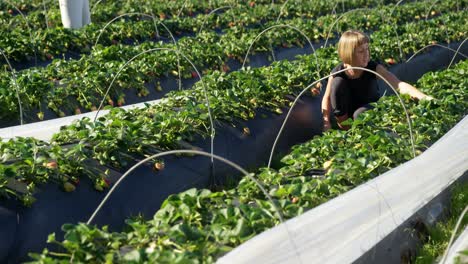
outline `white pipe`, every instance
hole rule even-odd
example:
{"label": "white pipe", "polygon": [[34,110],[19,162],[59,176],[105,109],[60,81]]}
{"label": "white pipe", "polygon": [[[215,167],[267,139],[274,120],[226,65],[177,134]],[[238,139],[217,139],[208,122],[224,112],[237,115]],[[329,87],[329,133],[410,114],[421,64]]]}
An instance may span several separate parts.
{"label": "white pipe", "polygon": [[59,0],[62,23],[65,28],[69,28],[76,29],[80,28],[90,23],[91,21],[90,15],[89,0]]}

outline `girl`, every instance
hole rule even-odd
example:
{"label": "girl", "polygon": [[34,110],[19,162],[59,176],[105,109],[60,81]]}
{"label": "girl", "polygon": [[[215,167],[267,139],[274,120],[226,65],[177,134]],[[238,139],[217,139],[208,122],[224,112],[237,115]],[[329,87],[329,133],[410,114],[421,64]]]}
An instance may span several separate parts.
{"label": "girl", "polygon": [[[367,71],[355,69],[350,69],[329,77],[327,86],[322,103],[322,111],[325,131],[331,128],[330,117],[330,113],[332,110],[337,121],[338,127],[345,130],[350,128],[341,123],[350,118],[355,119],[359,114],[373,107],[368,103],[377,101],[380,97],[377,89],[376,74]],[[419,99],[434,99],[426,95],[413,86],[400,80],[383,66],[370,59],[369,50],[369,39],[364,33],[354,30],[350,30],[343,33],[338,44],[338,54],[342,62],[332,70],[332,73],[352,67],[360,67],[375,71],[385,78],[395,89],[401,93],[409,94],[412,98]]]}

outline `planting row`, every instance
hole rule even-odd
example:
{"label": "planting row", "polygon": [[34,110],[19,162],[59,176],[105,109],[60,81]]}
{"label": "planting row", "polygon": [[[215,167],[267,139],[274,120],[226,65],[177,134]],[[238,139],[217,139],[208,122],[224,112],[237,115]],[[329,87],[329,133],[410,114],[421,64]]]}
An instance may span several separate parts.
{"label": "planting row", "polygon": [[[223,15],[209,14],[211,9],[207,10],[208,14],[200,14],[196,16],[192,13],[185,17],[175,16],[168,18],[165,11],[158,11],[162,6],[171,4],[154,3],[149,7],[143,6],[138,2],[128,2],[123,5],[119,1],[113,4],[97,5],[96,11],[93,15],[93,23],[78,31],[67,30],[60,27],[60,13],[58,7],[48,11],[47,24],[42,10],[32,12],[25,18],[19,15],[10,15],[10,17],[0,17],[0,30],[5,34],[0,43],[10,60],[17,61],[32,60],[37,52],[41,60],[49,60],[68,51],[87,53],[105,24],[117,16],[126,13],[142,13],[155,17],[156,21],[146,16],[134,15],[126,16],[118,22],[111,25],[104,33],[101,43],[108,45],[113,44],[124,39],[128,39],[139,42],[157,38],[156,26],[159,33],[169,38],[168,32],[160,25],[161,21],[175,36],[184,33],[195,33],[202,29],[209,29],[235,27],[241,29],[247,26],[252,27],[259,27],[266,22],[274,21],[282,14],[287,14],[287,17],[314,17],[327,14],[337,5],[327,1],[319,0],[296,5],[288,4],[283,7],[280,3],[264,5],[253,5],[239,4],[235,5],[219,3],[220,11],[225,11]],[[348,4],[349,8],[355,8],[362,5],[364,1],[356,1],[356,3]],[[382,1],[372,1],[369,5],[376,5]],[[419,14],[426,12],[420,10]],[[300,6],[299,10],[295,6]]]}
{"label": "planting row", "polygon": [[[132,261],[139,262],[171,262],[210,263],[243,242],[279,223],[277,207],[285,218],[292,218],[408,160],[413,157],[408,134],[408,126],[397,96],[383,97],[376,105],[374,109],[366,112],[352,123],[349,131],[332,130],[304,144],[298,146],[281,161],[285,164],[279,170],[263,168],[254,176],[266,189],[272,201],[262,192],[251,178],[243,178],[236,188],[219,192],[192,189],[169,197],[151,220],[132,218],[127,221],[127,230],[123,232],[109,232],[106,227],[100,228],[83,224],[67,224],[63,226],[65,236],[63,241],[57,241],[52,233],[48,241],[62,246],[65,252],[50,252],[46,249],[40,254],[31,254],[37,263],[53,263],[71,260],[91,263]],[[465,115],[468,104],[465,73],[468,69],[468,62],[464,61],[454,68],[440,72],[426,74],[416,85],[425,92],[434,96],[436,100],[415,102],[404,95],[403,99],[412,119],[416,148],[420,153],[443,135]],[[325,176],[313,176],[313,169],[322,168],[326,170]]]}
{"label": "planting row", "polygon": [[[318,50],[316,54],[304,56],[294,62],[282,61],[272,64],[274,66],[229,73],[215,72],[206,76],[190,90],[176,92],[172,94],[162,103],[142,109],[127,111],[120,109],[113,109],[109,115],[100,119],[95,123],[88,119],[81,120],[70,126],[55,136],[52,145],[78,143],[74,149],[63,148],[56,156],[63,157],[58,166],[58,170],[44,172],[44,164],[55,160],[54,156],[46,156],[42,158],[33,151],[38,147],[27,148],[38,145],[46,149],[41,152],[47,152],[48,145],[41,143],[30,143],[26,139],[26,147],[21,140],[12,140],[7,143],[2,154],[15,153],[2,159],[2,170],[8,172],[1,175],[3,194],[16,195],[28,205],[36,185],[53,178],[49,175],[56,175],[64,185],[77,179],[84,174],[89,176],[80,169],[62,171],[62,167],[67,168],[69,162],[79,161],[88,158],[96,159],[102,164],[119,168],[125,168],[135,162],[135,158],[153,154],[158,150],[176,149],[180,140],[191,141],[196,137],[207,137],[210,133],[210,123],[205,98],[204,84],[206,86],[213,119],[235,124],[237,120],[246,120],[254,117],[256,109],[265,108],[280,114],[289,101],[286,96],[296,93],[321,76],[328,74],[328,70],[338,63],[335,47]],[[18,192],[6,185],[14,176],[16,181],[27,185],[23,192]],[[99,185],[103,185],[102,173],[96,173],[89,177]],[[79,149],[80,153],[66,154],[75,149]],[[316,56],[321,67],[317,72]],[[316,88],[312,93],[316,95],[320,92]],[[31,172],[30,163],[36,164]],[[379,49],[379,43],[374,48]]]}
{"label": "planting row", "polygon": [[[10,72],[0,73],[1,86],[6,88],[1,90],[0,97],[5,103],[1,106],[1,120],[18,119],[18,101],[16,93],[16,83],[19,86],[22,105],[26,112],[28,120],[42,119],[45,108],[52,110],[59,116],[67,115],[95,109],[104,95],[106,88],[110,85],[112,77],[126,61],[141,52],[151,49],[178,49],[184,54],[198,67],[229,71],[228,63],[231,57],[242,60],[259,31],[251,30],[243,33],[233,32],[220,36],[215,33],[203,33],[194,38],[188,37],[180,39],[176,45],[150,42],[133,47],[118,45],[95,50],[88,56],[84,56],[79,60],[56,60],[46,68],[36,68],[20,71],[17,75],[18,79],[15,83],[10,77]],[[395,54],[395,30],[399,30],[399,35],[404,55],[409,55],[429,43],[461,40],[464,36],[464,32],[460,31],[460,25],[465,24],[466,11],[443,15],[428,21],[420,21],[395,28],[389,25],[381,26],[374,41],[378,42],[380,46],[371,51],[379,58],[391,58],[393,64],[399,56]],[[144,54],[129,64],[112,85],[112,89],[106,100],[110,105],[116,104],[121,105],[125,104],[125,89],[134,89],[138,96],[144,97],[149,94],[149,89],[162,90],[158,79],[165,76],[178,75],[178,59],[181,65],[182,77],[198,77],[189,62],[174,51],[159,50]],[[257,51],[264,51],[269,49],[270,44],[287,46],[295,43],[302,45],[306,41],[302,35],[291,28],[283,27],[258,40],[253,49]],[[291,21],[308,35],[313,36],[317,30],[312,22]],[[368,19],[357,20],[358,15],[349,15],[355,19],[347,25],[356,28],[366,27]],[[367,18],[373,21],[381,19],[378,11],[368,12]],[[326,30],[319,34],[321,39],[327,35]],[[401,18],[411,20],[411,16]],[[328,20],[327,25],[331,24],[333,20]],[[376,25],[372,29],[379,29]]]}

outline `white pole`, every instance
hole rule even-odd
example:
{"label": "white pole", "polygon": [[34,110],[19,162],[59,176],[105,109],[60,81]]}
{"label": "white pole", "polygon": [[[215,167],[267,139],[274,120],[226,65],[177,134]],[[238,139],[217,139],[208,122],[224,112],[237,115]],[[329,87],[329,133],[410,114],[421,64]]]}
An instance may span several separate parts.
{"label": "white pole", "polygon": [[65,28],[71,28],[75,29],[80,28],[87,24],[91,23],[89,5],[89,0],[59,0],[62,23]]}

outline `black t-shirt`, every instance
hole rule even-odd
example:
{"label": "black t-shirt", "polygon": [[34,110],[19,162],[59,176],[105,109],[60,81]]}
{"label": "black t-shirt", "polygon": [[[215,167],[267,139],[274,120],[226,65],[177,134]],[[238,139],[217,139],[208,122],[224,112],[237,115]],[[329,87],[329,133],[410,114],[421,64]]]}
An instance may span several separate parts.
{"label": "black t-shirt", "polygon": [[[356,109],[360,107],[369,103],[378,101],[380,95],[378,89],[376,76],[373,72],[364,71],[360,77],[355,79],[350,79],[344,71],[335,75],[334,74],[334,78],[342,78],[350,89],[351,93],[351,104],[353,109]],[[371,70],[376,71],[377,63],[371,60],[365,68]],[[332,73],[345,69],[343,63],[341,63],[333,69]]]}

